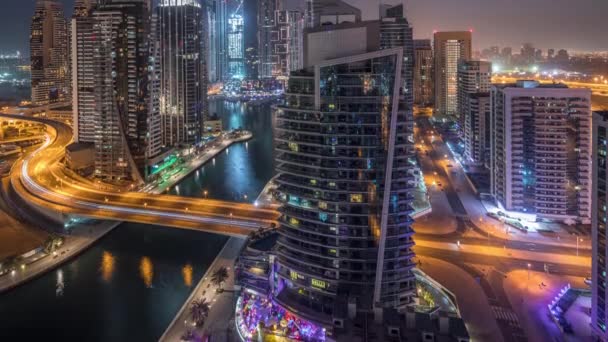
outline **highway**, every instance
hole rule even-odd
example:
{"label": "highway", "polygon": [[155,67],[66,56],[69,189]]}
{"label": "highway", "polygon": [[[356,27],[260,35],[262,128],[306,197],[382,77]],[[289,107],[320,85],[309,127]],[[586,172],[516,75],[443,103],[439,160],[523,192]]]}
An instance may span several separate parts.
{"label": "highway", "polygon": [[[68,215],[162,225],[196,230],[233,236],[247,236],[252,230],[272,226],[280,215],[274,210],[260,208],[250,204],[164,195],[157,195],[133,192],[121,192],[97,189],[74,178],[69,177],[61,163],[65,153],[65,148],[72,140],[71,128],[65,124],[44,119],[26,118],[29,120],[44,123],[47,127],[47,140],[41,147],[16,163],[11,172],[11,184],[19,194],[37,205]],[[19,116],[2,114],[1,117],[16,119],[25,119]]]}

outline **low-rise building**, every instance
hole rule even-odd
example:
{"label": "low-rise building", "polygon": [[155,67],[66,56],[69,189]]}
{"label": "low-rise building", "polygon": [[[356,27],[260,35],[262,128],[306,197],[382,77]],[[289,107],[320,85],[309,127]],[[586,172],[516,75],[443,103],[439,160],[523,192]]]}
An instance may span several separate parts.
{"label": "low-rise building", "polygon": [[66,164],[69,169],[79,174],[84,175],[90,175],[94,171],[95,161],[95,147],[94,143],[84,143],[72,143],[66,147]]}

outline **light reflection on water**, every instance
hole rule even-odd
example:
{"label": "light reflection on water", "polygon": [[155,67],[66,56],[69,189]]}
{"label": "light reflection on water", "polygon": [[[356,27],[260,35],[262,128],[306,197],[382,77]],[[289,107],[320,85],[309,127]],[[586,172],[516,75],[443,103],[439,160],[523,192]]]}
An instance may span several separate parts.
{"label": "light reflection on water", "polygon": [[193,269],[191,265],[190,264],[186,264],[182,269],[182,275],[184,283],[185,286],[190,287],[192,286],[192,279]]}
{"label": "light reflection on water", "polygon": [[154,274],[153,264],[152,263],[149,257],[145,256],[141,258],[139,269],[140,273],[140,275],[145,284],[147,288],[151,288],[152,286],[152,282]]}
{"label": "light reflection on water", "polygon": [[111,279],[114,272],[115,266],[115,258],[111,253],[107,251],[103,251],[101,263],[101,267],[102,279],[106,282],[110,282]]}
{"label": "light reflection on water", "polygon": [[274,171],[271,103],[251,105],[249,104],[211,101],[210,106],[210,112],[219,116],[222,120],[224,130],[230,130],[240,128],[253,132],[253,139],[247,142],[232,145],[222,153],[218,154],[211,162],[184,179],[178,187],[171,188],[169,193],[182,196],[199,197],[206,191],[209,198],[242,202],[253,202],[264,186],[272,176]]}

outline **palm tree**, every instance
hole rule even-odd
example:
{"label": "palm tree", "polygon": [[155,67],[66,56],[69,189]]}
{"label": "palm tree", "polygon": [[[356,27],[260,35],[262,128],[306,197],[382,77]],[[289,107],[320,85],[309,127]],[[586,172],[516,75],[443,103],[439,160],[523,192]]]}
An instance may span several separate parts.
{"label": "palm tree", "polygon": [[224,282],[229,276],[228,271],[226,267],[221,267],[215,271],[212,275],[211,282],[217,286],[219,286],[220,290],[222,289],[222,286]]}
{"label": "palm tree", "polygon": [[195,300],[191,303],[190,312],[192,320],[194,321],[197,327],[203,326],[205,321],[208,316],[210,308],[208,302],[206,302],[205,298],[200,298],[202,299]]}

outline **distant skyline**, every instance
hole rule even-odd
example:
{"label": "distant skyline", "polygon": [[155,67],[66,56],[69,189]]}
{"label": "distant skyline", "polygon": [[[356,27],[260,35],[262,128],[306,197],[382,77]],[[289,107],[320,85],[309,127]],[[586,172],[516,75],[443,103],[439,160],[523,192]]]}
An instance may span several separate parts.
{"label": "distant skyline", "polygon": [[[434,30],[473,30],[474,49],[479,50],[494,45],[513,47],[515,53],[524,42],[530,42],[542,49],[552,48],[556,49],[565,48],[578,51],[608,51],[608,20],[604,19],[608,11],[608,1],[604,0],[453,0],[405,0],[407,18],[413,25],[415,38],[431,38]],[[29,26],[34,7],[35,0],[3,0],[3,9],[0,13],[0,53],[8,53],[18,50],[27,54],[29,47]],[[374,19],[378,17],[378,6],[381,0],[344,0],[362,9],[365,19]],[[61,0],[65,7],[66,15],[70,15],[74,0]],[[398,0],[383,0],[384,3],[395,4],[402,3]]]}

